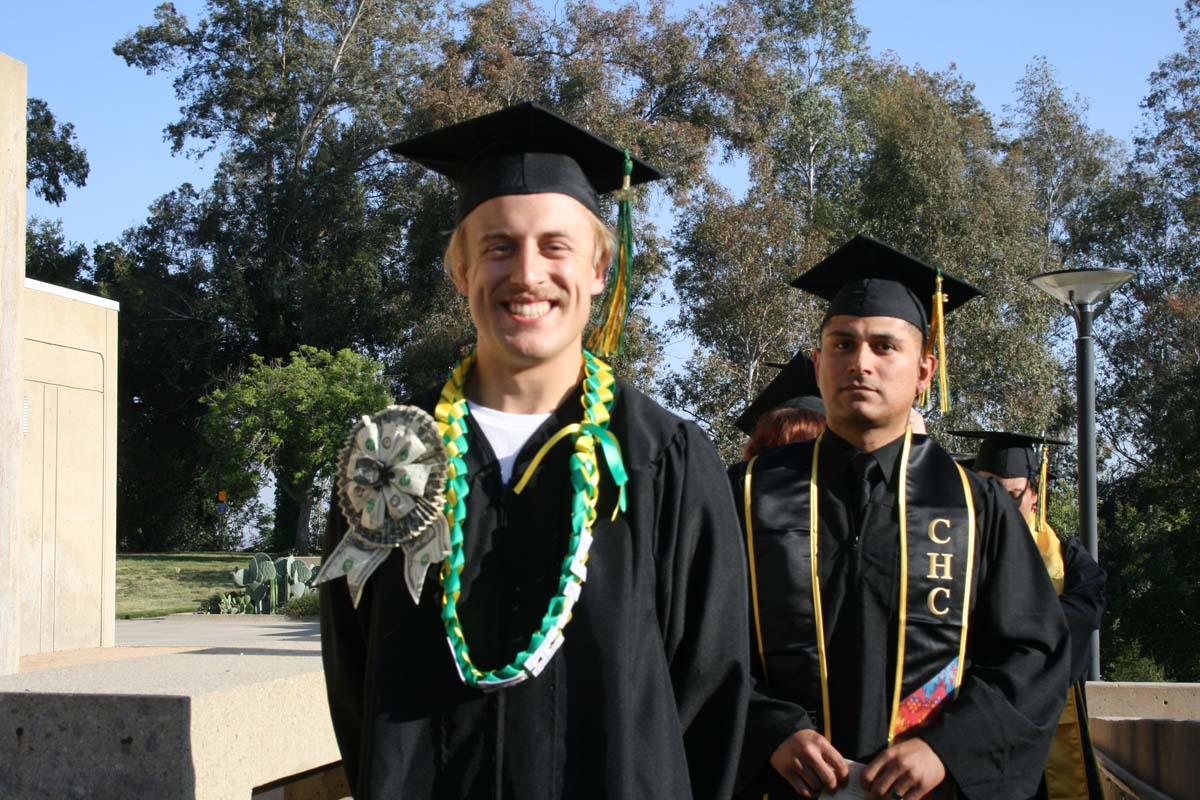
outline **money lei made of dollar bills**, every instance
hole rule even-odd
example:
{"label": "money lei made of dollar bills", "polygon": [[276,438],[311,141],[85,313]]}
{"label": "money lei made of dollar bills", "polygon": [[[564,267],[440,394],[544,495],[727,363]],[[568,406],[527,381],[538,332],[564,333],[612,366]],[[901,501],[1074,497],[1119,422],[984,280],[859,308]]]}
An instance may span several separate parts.
{"label": "money lei made of dollar bills", "polygon": [[449,531],[443,511],[447,461],[436,422],[426,411],[413,406],[390,406],[376,414],[362,417],[355,425],[337,460],[337,502],[347,522],[347,532],[339,544],[324,560],[315,585],[345,576],[353,603],[357,607],[368,579],[397,547],[405,551],[405,581],[414,603],[419,603],[429,565],[443,561],[450,551]]}

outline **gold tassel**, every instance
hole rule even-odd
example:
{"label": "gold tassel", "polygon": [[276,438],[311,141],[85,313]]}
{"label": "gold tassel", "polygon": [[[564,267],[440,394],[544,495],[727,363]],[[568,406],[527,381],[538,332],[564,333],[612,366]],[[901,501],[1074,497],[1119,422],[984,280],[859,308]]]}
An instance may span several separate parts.
{"label": "gold tassel", "polygon": [[1042,460],[1040,470],[1038,497],[1038,506],[1037,529],[1039,533],[1046,529],[1047,521],[1048,448],[1043,440],[1042,449]]}
{"label": "gold tassel", "polygon": [[[939,268],[937,273],[933,301],[933,313],[928,337],[923,355],[937,355],[939,410],[944,414],[950,410],[950,401],[946,363],[945,324],[943,303],[948,298],[942,291],[942,276]],[[931,404],[932,380],[919,395],[918,403],[927,410]]]}
{"label": "gold tassel", "polygon": [[935,293],[933,300],[933,318],[931,338],[936,335],[938,350],[939,393],[939,410],[944,414],[950,410],[950,398],[948,384],[945,330],[944,301],[948,298],[942,291],[943,279],[939,268],[936,278]]}
{"label": "gold tassel", "polygon": [[619,354],[623,347],[624,327],[630,302],[629,291],[632,251],[632,236],[630,179],[633,165],[631,155],[626,150],[622,194],[619,203],[617,249],[615,255],[615,269],[611,269],[609,291],[603,305],[599,323],[589,336],[586,345],[587,349],[600,358],[607,359]]}

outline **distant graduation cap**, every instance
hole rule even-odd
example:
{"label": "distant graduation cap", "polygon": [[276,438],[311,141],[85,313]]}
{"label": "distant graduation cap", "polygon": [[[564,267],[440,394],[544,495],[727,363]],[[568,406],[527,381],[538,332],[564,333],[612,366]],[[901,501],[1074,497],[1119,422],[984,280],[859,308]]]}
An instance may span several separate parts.
{"label": "distant graduation cap", "polygon": [[633,243],[630,187],[665,177],[661,172],[616,146],[534,102],[525,102],[390,145],[388,149],[394,154],[408,158],[448,178],[457,187],[456,225],[483,202],[499,196],[550,193],[564,194],[578,201],[599,219],[599,195],[622,189],[618,218],[618,246],[599,323],[588,339],[587,348],[604,358],[621,352],[625,319],[629,308],[629,286]]}
{"label": "distant graduation cap", "polygon": [[945,316],[981,294],[978,288],[945,273],[940,269],[865,235],[858,235],[794,280],[791,285],[830,301],[822,326],[833,316],[844,315],[863,317],[878,316],[898,318],[910,323],[921,331],[927,353],[937,352],[939,368],[939,397],[943,414],[950,409],[946,363],[944,327]]}
{"label": "distant graduation cap", "polygon": [[982,441],[972,467],[977,471],[985,471],[1004,478],[1022,478],[1037,479],[1044,458],[1045,448],[1040,454],[1037,447],[1045,445],[1064,446],[1070,444],[1063,440],[1004,431],[947,431],[950,435]]}
{"label": "distant graduation cap", "polygon": [[1025,478],[1038,483],[1039,498],[1038,527],[1045,526],[1047,483],[1057,477],[1049,469],[1048,449],[1050,445],[1065,446],[1070,444],[1063,440],[1004,431],[974,431],[947,431],[950,435],[966,438],[983,440],[970,468],[977,472],[985,472],[1005,478]]}
{"label": "distant graduation cap", "polygon": [[768,366],[778,367],[780,371],[754,399],[736,421],[738,428],[748,435],[752,435],[759,420],[763,415],[777,408],[796,408],[813,412],[825,417],[826,413],[824,404],[820,397],[815,375],[814,362],[802,349],[787,363],[767,363]]}
{"label": "distant graduation cap", "polygon": [[[458,190],[457,222],[461,222],[476,206],[497,196],[548,193],[570,195],[599,217],[598,196],[624,187],[626,151],[616,146],[534,102],[525,102],[390,145],[388,149],[394,154],[408,158],[450,179]],[[664,178],[663,174],[641,160],[630,157],[629,186]]]}

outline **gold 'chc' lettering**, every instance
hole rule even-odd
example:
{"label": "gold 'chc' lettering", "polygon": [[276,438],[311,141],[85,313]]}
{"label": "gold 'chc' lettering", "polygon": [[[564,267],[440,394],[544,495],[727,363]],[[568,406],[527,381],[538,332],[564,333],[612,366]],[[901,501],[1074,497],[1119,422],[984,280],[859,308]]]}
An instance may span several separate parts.
{"label": "gold 'chc' lettering", "polygon": [[[936,518],[930,522],[928,530],[928,536],[931,541],[940,544],[945,544],[951,541],[948,534],[951,523],[949,519],[943,518]],[[937,529],[942,524],[947,528],[947,534],[945,538],[938,538]]]}
{"label": "gold 'chc' lettering", "polygon": [[953,553],[943,553],[929,552],[929,570],[928,579],[937,580],[952,580],[951,569]]}
{"label": "gold 'chc' lettering", "polygon": [[[927,606],[929,611],[936,616],[943,616],[949,613],[949,601],[951,592],[948,587],[936,587],[929,592],[927,598]],[[944,594],[947,603],[945,608],[939,608],[937,604],[937,595]]]}

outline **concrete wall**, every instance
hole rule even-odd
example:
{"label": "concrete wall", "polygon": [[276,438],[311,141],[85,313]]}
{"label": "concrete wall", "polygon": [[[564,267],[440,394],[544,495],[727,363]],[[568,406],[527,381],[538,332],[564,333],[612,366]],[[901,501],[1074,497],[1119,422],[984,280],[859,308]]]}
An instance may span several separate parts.
{"label": "concrete wall", "polygon": [[[1200,684],[1171,683],[1090,682],[1087,686],[1089,725],[1095,749],[1128,773],[1131,778],[1144,783],[1166,796],[1179,798],[1197,796],[1200,779],[1200,716]],[[1150,791],[1134,791],[1135,796],[1148,800],[1156,796]]]}
{"label": "concrete wall", "polygon": [[1086,688],[1089,716],[1093,718],[1138,718],[1184,720],[1200,720],[1200,684],[1193,683],[1109,682],[1089,682]]}
{"label": "concrete wall", "polygon": [[20,333],[25,254],[26,178],[26,67],[21,63],[0,53],[0,675],[16,673],[19,666],[19,619],[17,578],[19,571],[17,560],[21,480],[20,421],[22,351]]}
{"label": "concrete wall", "polygon": [[21,384],[21,520],[17,551],[19,574],[20,655],[29,655],[60,650],[113,645],[115,610],[116,498],[116,433],[117,303],[32,280],[27,280],[22,311],[24,378]]}

